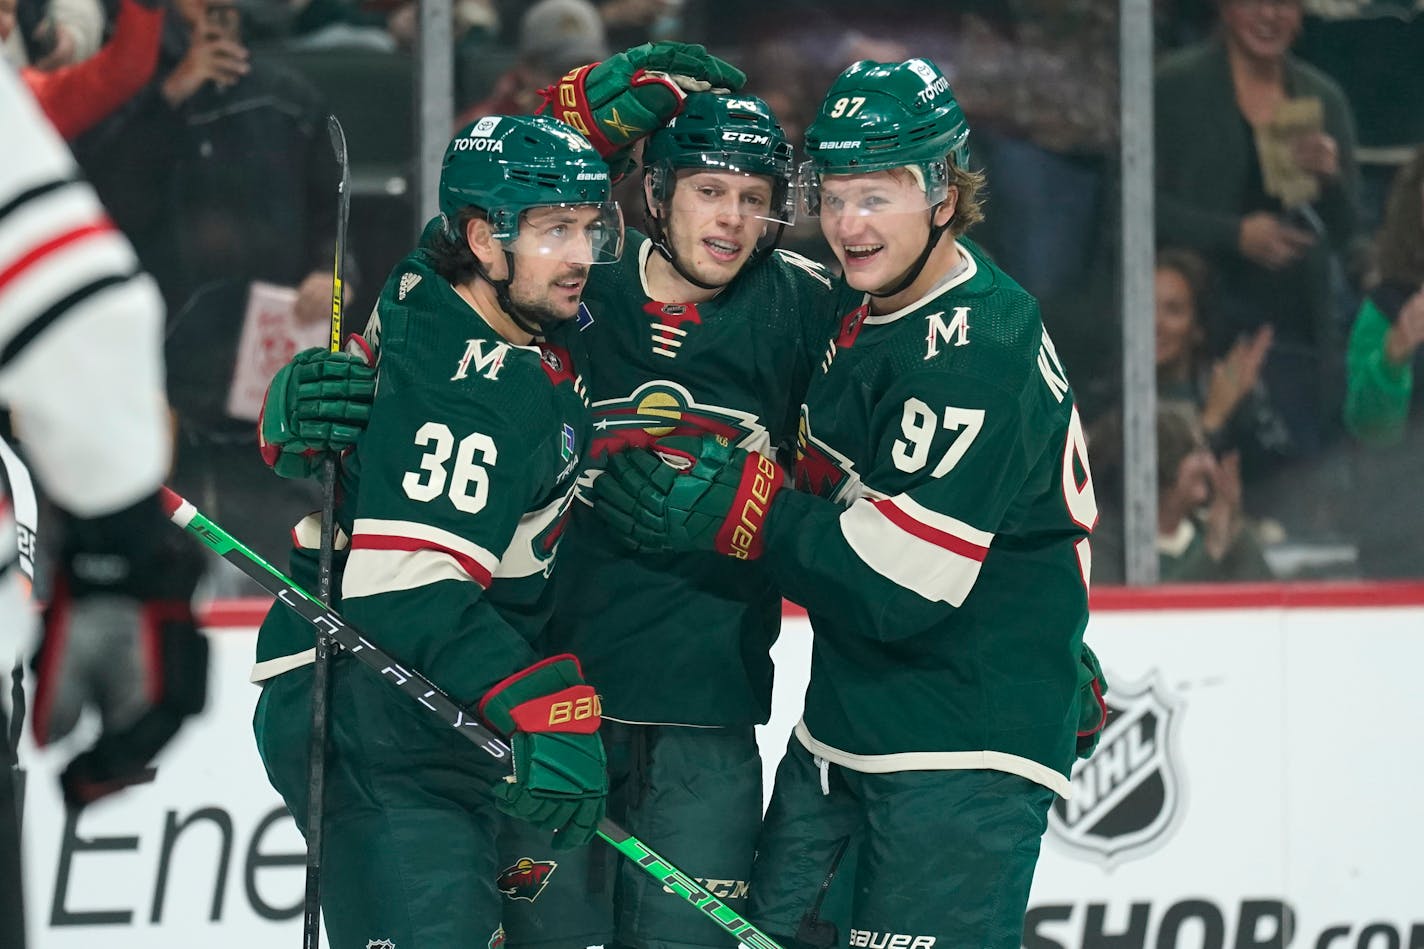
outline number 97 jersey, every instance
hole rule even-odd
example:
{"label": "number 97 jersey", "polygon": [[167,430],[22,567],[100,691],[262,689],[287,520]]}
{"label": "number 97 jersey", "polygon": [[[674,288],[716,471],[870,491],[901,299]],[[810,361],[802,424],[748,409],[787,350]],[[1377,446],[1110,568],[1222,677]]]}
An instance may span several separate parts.
{"label": "number 97 jersey", "polygon": [[907,308],[878,316],[862,307],[846,316],[808,390],[800,421],[794,478],[798,492],[785,492],[769,525],[767,560],[787,597],[808,607],[815,633],[811,683],[799,737],[815,754],[859,770],[990,768],[1016,773],[1065,794],[1074,753],[1078,654],[1086,621],[1091,556],[1088,536],[1098,517],[1082,430],[1073,397],[1033,299],[968,243],[959,244],[968,269]]}

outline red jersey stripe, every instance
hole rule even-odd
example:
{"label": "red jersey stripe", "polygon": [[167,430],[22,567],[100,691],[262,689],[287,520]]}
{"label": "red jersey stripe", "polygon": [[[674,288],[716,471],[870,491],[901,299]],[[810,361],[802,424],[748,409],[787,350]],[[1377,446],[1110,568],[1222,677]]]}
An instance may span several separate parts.
{"label": "red jersey stripe", "polygon": [[75,228],[55,236],[33,248],[0,273],[0,290],[17,278],[25,271],[53,253],[71,244],[97,234],[114,232],[114,227],[107,217],[102,217],[98,221]]}
{"label": "red jersey stripe", "polygon": [[472,579],[486,589],[492,584],[492,573],[473,558],[443,545],[420,539],[387,535],[357,534],[352,540],[351,549],[390,550],[412,552],[430,551],[446,555],[453,559]]}
{"label": "red jersey stripe", "polygon": [[958,536],[928,525],[915,519],[893,503],[893,499],[884,499],[871,502],[875,508],[892,523],[907,533],[954,553],[978,562],[983,562],[988,552],[988,547],[974,543]]}

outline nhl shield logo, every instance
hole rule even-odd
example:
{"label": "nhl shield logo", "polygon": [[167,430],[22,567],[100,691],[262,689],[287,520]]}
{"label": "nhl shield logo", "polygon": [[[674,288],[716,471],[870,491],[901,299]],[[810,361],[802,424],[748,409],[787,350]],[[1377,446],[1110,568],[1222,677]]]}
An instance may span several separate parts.
{"label": "nhl shield logo", "polygon": [[514,865],[504,869],[497,878],[497,888],[512,900],[527,900],[531,902],[535,901],[547,885],[550,877],[557,866],[557,861],[539,861],[526,857],[521,857]]}
{"label": "nhl shield logo", "polygon": [[1055,837],[1072,848],[1099,859],[1107,866],[1148,854],[1163,843],[1178,824],[1184,802],[1180,768],[1177,762],[1176,726],[1181,712],[1155,674],[1145,684],[1114,684],[1107,696],[1108,720],[1098,747],[1092,758],[1078,763],[1073,773],[1071,800],[1056,799],[1049,814],[1049,826]]}

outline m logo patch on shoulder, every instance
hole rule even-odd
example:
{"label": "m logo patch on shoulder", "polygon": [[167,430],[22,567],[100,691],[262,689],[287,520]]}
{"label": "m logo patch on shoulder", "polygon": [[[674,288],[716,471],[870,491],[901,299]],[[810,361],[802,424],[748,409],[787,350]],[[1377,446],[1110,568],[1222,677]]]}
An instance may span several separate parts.
{"label": "m logo patch on shoulder", "polygon": [[398,283],[398,301],[404,301],[408,293],[421,282],[422,278],[419,274],[407,273],[402,275]]}

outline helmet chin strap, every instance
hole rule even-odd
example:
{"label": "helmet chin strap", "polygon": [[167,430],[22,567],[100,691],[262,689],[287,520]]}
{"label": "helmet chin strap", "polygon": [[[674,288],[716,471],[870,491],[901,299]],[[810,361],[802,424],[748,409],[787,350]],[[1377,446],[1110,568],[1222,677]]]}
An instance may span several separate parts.
{"label": "helmet chin strap", "polygon": [[[929,257],[952,222],[952,218],[941,225],[930,224],[930,232],[926,244],[917,259],[894,286],[890,290],[868,291],[869,295],[876,298],[885,298],[892,297],[902,292],[912,284],[920,275]],[[932,216],[935,209],[931,209]]]}
{"label": "helmet chin strap", "polygon": [[545,331],[541,323],[524,313],[512,299],[509,289],[515,274],[515,256],[509,250],[504,250],[508,268],[508,278],[501,280],[493,279],[477,257],[475,263],[477,274],[495,289],[497,302],[519,329],[536,337],[542,336]]}
{"label": "helmet chin strap", "polygon": [[710,291],[719,290],[725,287],[728,283],[710,284],[695,277],[684,267],[673,251],[660,217],[654,213],[645,196],[646,214],[655,248],[669,263],[680,277],[697,288]]}

